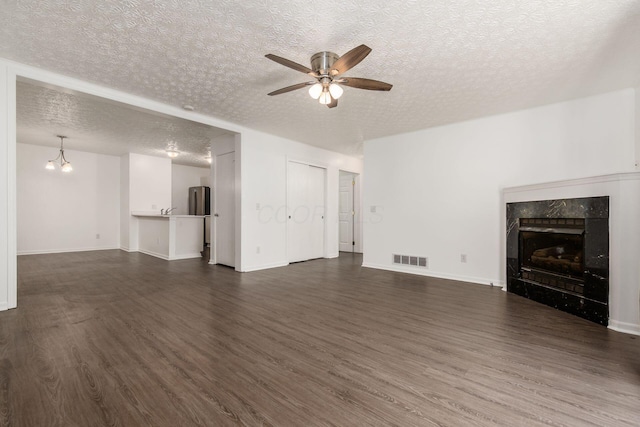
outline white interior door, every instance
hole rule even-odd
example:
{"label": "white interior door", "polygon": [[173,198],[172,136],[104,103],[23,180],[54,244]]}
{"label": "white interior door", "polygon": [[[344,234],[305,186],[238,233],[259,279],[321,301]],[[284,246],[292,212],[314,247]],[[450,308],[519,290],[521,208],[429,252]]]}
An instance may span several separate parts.
{"label": "white interior door", "polygon": [[352,252],[355,250],[354,221],[354,194],[355,179],[354,174],[340,171],[339,184],[339,251]]}
{"label": "white interior door", "polygon": [[287,239],[288,243],[287,250],[289,262],[296,262],[309,259],[309,253],[308,246],[310,235],[310,230],[308,224],[310,214],[307,202],[307,197],[308,165],[295,162],[288,162],[287,181],[288,190],[287,199],[288,210],[287,235]]}
{"label": "white interior door", "polygon": [[295,162],[289,162],[287,173],[287,204],[288,212],[287,235],[287,250],[289,262],[297,262],[325,256],[325,205],[326,195],[325,185],[326,169]]}
{"label": "white interior door", "polygon": [[235,153],[234,152],[216,156],[215,170],[214,207],[214,221],[215,257],[216,263],[234,267],[235,265]]}
{"label": "white interior door", "polygon": [[324,240],[325,232],[325,176],[326,170],[323,168],[309,166],[308,170],[307,193],[307,198],[310,209],[310,219],[309,224],[310,230],[309,251],[309,259],[323,258],[325,254]]}

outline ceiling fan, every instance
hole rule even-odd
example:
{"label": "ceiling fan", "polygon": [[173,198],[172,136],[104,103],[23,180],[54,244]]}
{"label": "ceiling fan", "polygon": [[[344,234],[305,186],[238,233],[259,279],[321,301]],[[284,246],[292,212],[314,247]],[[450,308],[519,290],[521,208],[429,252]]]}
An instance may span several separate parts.
{"label": "ceiling fan", "polygon": [[363,44],[349,51],[341,57],[332,52],[325,51],[314,54],[311,58],[311,68],[272,54],[265,55],[268,59],[293,69],[307,74],[317,80],[297,84],[274,91],[267,95],[272,96],[277,95],[310,86],[309,93],[311,97],[326,105],[330,108],[336,107],[343,92],[342,85],[360,89],[383,91],[391,91],[392,85],[387,83],[371,79],[341,76],[346,72],[358,64],[371,52],[371,48]]}

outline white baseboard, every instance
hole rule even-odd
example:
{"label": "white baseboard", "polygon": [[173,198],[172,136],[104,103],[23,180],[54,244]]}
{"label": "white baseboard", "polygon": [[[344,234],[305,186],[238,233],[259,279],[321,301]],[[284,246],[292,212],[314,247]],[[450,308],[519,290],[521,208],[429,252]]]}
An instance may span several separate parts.
{"label": "white baseboard", "polygon": [[9,309],[9,307],[7,303],[0,303],[0,311],[5,311]]}
{"label": "white baseboard", "polygon": [[169,258],[169,260],[178,260],[189,259],[202,258],[201,252],[200,254],[199,252],[197,253],[185,254],[179,255]]}
{"label": "white baseboard", "polygon": [[287,262],[276,262],[278,263],[273,263],[254,266],[246,267],[241,270],[241,272],[250,272],[267,269],[281,267],[289,265],[289,263]]}
{"label": "white baseboard", "polygon": [[620,332],[640,336],[640,324],[636,324],[624,322],[621,322],[613,320],[609,320],[608,324],[608,328]]}
{"label": "white baseboard", "polygon": [[490,279],[449,274],[430,271],[430,270],[417,267],[408,267],[394,266],[371,263],[363,262],[362,266],[364,267],[384,270],[403,273],[412,274],[430,277],[452,280],[497,287],[504,287],[504,283],[498,280],[494,280]]}
{"label": "white baseboard", "polygon": [[120,250],[131,253],[132,252],[136,252],[138,251],[134,251],[127,247],[122,246],[121,245]]}
{"label": "white baseboard", "polygon": [[169,261],[200,258],[202,257],[200,253],[195,253],[178,255],[173,257],[170,257],[164,254],[152,251],[139,249],[138,252],[165,260]]}
{"label": "white baseboard", "polygon": [[122,249],[119,247],[116,246],[112,247],[100,247],[86,248],[64,249],[38,250],[26,251],[18,251],[17,254],[18,256],[25,255],[34,255],[49,254],[62,253],[83,252],[92,251],[113,250]]}
{"label": "white baseboard", "polygon": [[137,252],[138,252],[148,255],[165,260],[169,261],[169,257],[166,255],[159,253],[151,251],[139,249]]}
{"label": "white baseboard", "polygon": [[333,253],[326,256],[327,259],[338,258],[339,256],[339,252],[335,253]]}

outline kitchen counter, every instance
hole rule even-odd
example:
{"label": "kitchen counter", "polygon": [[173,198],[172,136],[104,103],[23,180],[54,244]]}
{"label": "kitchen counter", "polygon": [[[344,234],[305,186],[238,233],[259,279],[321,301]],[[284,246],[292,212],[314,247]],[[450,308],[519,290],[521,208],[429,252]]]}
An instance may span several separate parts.
{"label": "kitchen counter", "polygon": [[137,219],[138,227],[138,251],[143,253],[170,261],[174,260],[194,258],[200,258],[204,242],[204,219],[208,216],[194,215],[163,215],[152,212],[132,212],[132,216]]}
{"label": "kitchen counter", "polygon": [[170,214],[168,215],[150,212],[133,211],[130,215],[137,217],[150,217],[173,218],[202,218],[209,217],[209,215],[178,215]]}

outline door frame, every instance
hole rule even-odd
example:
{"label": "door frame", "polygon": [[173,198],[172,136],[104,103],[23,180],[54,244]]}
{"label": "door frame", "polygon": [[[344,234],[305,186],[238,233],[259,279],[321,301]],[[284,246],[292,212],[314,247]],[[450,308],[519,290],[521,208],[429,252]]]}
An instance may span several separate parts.
{"label": "door frame", "polygon": [[[339,169],[338,178],[341,172],[347,173],[353,175],[355,183],[353,191],[354,193],[354,205],[353,205],[355,213],[353,220],[353,237],[355,242],[354,249],[354,253],[363,253],[363,237],[362,204],[362,186],[361,173],[345,169]],[[339,203],[337,207],[338,216],[339,218]],[[338,185],[338,193],[340,191]],[[339,242],[339,235],[338,240]]]}
{"label": "door frame", "polygon": [[210,174],[212,183],[211,190],[212,194],[210,198],[211,225],[210,248],[210,255],[209,264],[218,264],[217,249],[218,223],[216,215],[218,210],[218,187],[217,170],[218,157],[231,154],[234,154],[234,205],[234,234],[235,238],[234,244],[235,248],[234,259],[234,264],[233,268],[239,271],[239,264],[238,249],[239,244],[238,233],[238,224],[239,220],[238,211],[238,190],[235,186],[238,184],[237,175],[237,150],[228,151],[213,155]]}

